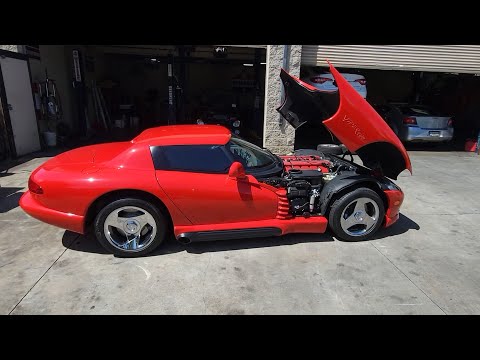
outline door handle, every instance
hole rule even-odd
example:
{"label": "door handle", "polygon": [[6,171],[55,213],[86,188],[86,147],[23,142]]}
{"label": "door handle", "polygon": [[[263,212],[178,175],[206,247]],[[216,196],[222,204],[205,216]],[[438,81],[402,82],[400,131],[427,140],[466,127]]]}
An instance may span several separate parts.
{"label": "door handle", "polygon": [[13,110],[13,106],[11,104],[7,104],[8,110]]}

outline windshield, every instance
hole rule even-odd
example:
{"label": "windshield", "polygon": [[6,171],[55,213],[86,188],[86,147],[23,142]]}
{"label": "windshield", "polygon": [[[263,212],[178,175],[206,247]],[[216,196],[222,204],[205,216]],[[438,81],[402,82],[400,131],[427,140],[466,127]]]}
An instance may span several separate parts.
{"label": "windshield", "polygon": [[412,105],[414,106],[401,106],[400,108],[401,112],[405,115],[414,116],[439,116],[441,115],[437,112],[436,112],[431,109],[424,106],[418,106]]}
{"label": "windshield", "polygon": [[231,140],[226,144],[226,148],[232,153],[234,160],[240,162],[246,168],[258,168],[266,166],[271,165],[274,161],[273,155],[255,145],[248,142],[240,138],[232,136]]}

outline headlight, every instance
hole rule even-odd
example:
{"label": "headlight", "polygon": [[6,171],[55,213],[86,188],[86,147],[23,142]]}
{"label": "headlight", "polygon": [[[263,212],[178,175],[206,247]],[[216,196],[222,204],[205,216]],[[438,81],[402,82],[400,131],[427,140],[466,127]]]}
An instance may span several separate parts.
{"label": "headlight", "polygon": [[237,121],[234,121],[232,125],[234,125],[232,126],[237,128],[240,127],[241,123],[239,120],[235,120]]}
{"label": "headlight", "polygon": [[196,121],[198,125],[204,125],[204,124],[203,120],[199,119],[196,120],[198,121]]}
{"label": "headlight", "polygon": [[237,136],[238,134],[239,136],[240,132],[239,130],[235,130],[234,132]]}

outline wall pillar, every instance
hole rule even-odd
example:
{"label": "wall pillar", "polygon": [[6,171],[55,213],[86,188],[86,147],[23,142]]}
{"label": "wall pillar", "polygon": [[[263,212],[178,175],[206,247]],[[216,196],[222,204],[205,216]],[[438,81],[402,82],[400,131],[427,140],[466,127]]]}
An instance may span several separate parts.
{"label": "wall pillar", "polygon": [[[264,134],[263,145],[276,154],[285,154],[294,150],[295,130],[282,117],[280,121],[280,114],[275,110],[280,106],[282,90],[283,86],[280,79],[280,71],[283,66],[284,60],[284,45],[268,45],[267,49],[267,53],[265,93],[265,107]],[[288,73],[298,77],[300,72],[302,45],[289,45]]]}
{"label": "wall pillar", "polygon": [[23,45],[0,45],[0,49],[3,50],[14,52],[24,53],[23,52]]}

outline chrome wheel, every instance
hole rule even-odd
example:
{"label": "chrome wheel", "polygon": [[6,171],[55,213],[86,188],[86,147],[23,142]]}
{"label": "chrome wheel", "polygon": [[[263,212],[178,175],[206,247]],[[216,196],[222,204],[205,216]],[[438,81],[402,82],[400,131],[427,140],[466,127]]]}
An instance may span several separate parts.
{"label": "chrome wheel", "polygon": [[343,211],[340,220],[340,224],[343,231],[350,236],[362,236],[367,234],[373,230],[379,220],[379,207],[375,201],[366,197],[361,197],[350,202]]}
{"label": "chrome wheel", "polygon": [[104,233],[107,241],[117,249],[128,252],[138,252],[149,246],[155,238],[157,231],[156,223],[152,215],[147,211],[141,208],[134,206],[126,206],[113,210],[106,218],[104,224]]}

